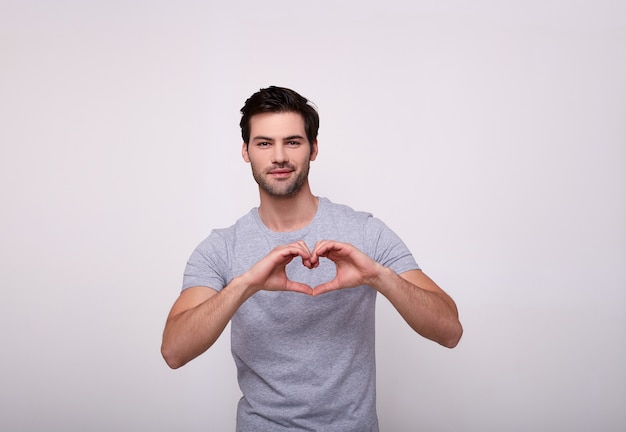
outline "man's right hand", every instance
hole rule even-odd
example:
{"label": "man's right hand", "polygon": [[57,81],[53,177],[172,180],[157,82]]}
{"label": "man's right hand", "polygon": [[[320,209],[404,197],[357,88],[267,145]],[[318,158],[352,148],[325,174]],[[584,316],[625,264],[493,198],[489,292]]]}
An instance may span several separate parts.
{"label": "man's right hand", "polygon": [[292,291],[312,295],[313,291],[310,286],[289,280],[286,273],[286,267],[295,257],[300,257],[304,266],[311,268],[316,267],[311,262],[311,254],[303,240],[275,248],[246,272],[234,278],[219,292],[209,287],[198,286],[185,289],[179,296],[171,309],[165,326],[161,351],[170,368],[177,368],[206,351],[217,339],[239,307],[251,296],[260,290],[277,291]]}
{"label": "man's right hand", "polygon": [[289,244],[276,247],[267,255],[245,273],[241,275],[242,283],[246,284],[255,292],[262,290],[273,291],[294,291],[310,295],[314,294],[312,288],[308,285],[290,280],[287,276],[286,271],[286,266],[295,258],[299,256],[302,260],[302,264],[309,268],[313,267],[310,260],[311,254],[306,244],[302,240]]}

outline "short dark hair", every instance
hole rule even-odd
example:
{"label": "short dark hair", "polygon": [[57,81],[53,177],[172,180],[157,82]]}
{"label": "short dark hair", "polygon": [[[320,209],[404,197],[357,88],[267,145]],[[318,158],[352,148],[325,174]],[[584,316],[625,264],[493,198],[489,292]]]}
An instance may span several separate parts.
{"label": "short dark hair", "polygon": [[241,110],[242,117],[240,123],[241,130],[243,141],[248,145],[250,138],[250,119],[257,114],[273,112],[274,113],[292,112],[300,114],[304,120],[305,132],[311,148],[317,138],[319,126],[319,116],[317,110],[310,101],[293,90],[287,88],[271,86],[260,90],[247,99]]}

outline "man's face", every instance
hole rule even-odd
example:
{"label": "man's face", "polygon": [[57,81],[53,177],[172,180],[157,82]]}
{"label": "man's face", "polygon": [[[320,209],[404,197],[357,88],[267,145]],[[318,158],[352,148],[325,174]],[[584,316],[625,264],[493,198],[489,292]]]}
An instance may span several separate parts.
{"label": "man's face", "polygon": [[244,160],[250,163],[253,175],[262,192],[274,197],[294,197],[307,182],[310,162],[314,160],[317,154],[317,145],[315,141],[312,152],[306,136],[303,117],[297,113],[287,112],[285,113],[266,113],[255,115],[250,119],[250,136],[249,145],[243,144],[242,153]]}

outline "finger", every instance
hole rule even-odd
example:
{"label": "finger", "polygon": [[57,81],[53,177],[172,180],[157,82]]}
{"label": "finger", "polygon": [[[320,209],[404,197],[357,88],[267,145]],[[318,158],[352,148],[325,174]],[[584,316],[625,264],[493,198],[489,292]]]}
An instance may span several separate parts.
{"label": "finger", "polygon": [[312,261],[317,262],[320,257],[327,257],[329,252],[335,249],[337,242],[328,240],[323,240],[318,242],[317,242],[312,252]]}
{"label": "finger", "polygon": [[286,287],[286,291],[290,291],[302,293],[308,295],[314,295],[313,289],[308,285],[301,283],[290,281],[289,282]]}
{"label": "finger", "polygon": [[305,244],[300,244],[299,242],[295,242],[284,246],[279,248],[278,252],[283,259],[289,259],[289,261],[295,257],[299,256],[304,259],[309,260],[311,255],[310,251],[308,249]]}
{"label": "finger", "polygon": [[303,259],[305,259],[309,260],[311,256],[311,252],[308,247],[306,243],[302,240],[301,240],[291,244],[295,247],[300,251],[299,254]]}
{"label": "finger", "polygon": [[316,268],[318,264],[316,263],[312,263],[310,258],[302,258],[302,264],[306,267],[310,269]]}
{"label": "finger", "polygon": [[307,245],[303,240],[300,240],[296,242],[304,251],[310,255],[311,253]]}
{"label": "finger", "polygon": [[298,255],[301,257],[303,265],[310,269],[315,267],[314,263],[311,262],[311,253],[308,247],[304,241],[300,240],[289,246],[295,247],[298,251]]}

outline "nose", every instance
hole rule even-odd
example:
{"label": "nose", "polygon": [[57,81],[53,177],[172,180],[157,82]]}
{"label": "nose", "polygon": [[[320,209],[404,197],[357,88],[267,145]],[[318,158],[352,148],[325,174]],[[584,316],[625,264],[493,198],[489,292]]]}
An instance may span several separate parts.
{"label": "nose", "polygon": [[281,143],[277,143],[273,146],[272,161],[273,163],[278,164],[282,164],[288,162],[288,157],[283,144]]}

